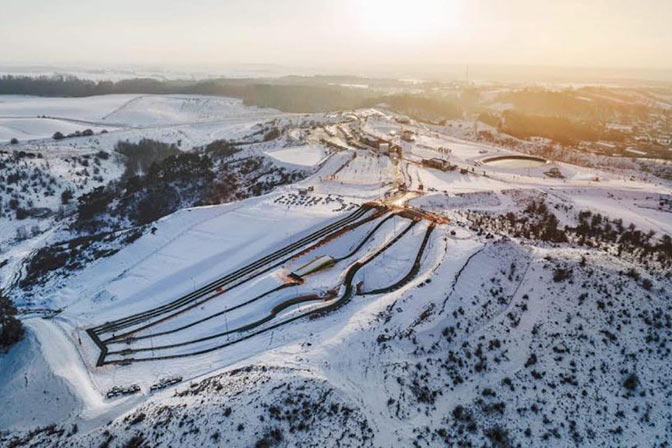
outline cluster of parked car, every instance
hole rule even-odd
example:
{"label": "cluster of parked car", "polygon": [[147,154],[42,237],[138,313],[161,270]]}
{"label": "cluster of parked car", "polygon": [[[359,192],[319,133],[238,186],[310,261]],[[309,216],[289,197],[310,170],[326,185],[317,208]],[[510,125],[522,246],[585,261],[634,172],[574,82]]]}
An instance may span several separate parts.
{"label": "cluster of parked car", "polygon": [[159,381],[159,382],[155,384],[150,387],[150,392],[152,392],[163,389],[170,386],[178,383],[182,381],[182,377],[181,376],[177,376],[175,377],[164,378]]}
{"label": "cluster of parked car", "polygon": [[126,387],[118,386],[112,387],[106,394],[106,398],[111,399],[109,398],[114,398],[120,396],[131,395],[136,393],[140,391],[140,385],[134,384]]}

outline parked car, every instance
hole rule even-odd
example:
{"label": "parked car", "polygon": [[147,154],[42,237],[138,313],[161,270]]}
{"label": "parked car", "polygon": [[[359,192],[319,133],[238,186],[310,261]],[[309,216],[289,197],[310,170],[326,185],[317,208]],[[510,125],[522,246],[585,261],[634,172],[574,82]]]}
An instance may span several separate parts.
{"label": "parked car", "polygon": [[131,395],[136,393],[140,391],[140,387],[136,384],[125,387],[117,386],[112,387],[106,394],[106,398],[111,399],[120,396]]}
{"label": "parked car", "polygon": [[163,389],[170,386],[178,383],[182,381],[182,377],[181,376],[177,376],[175,377],[165,378],[161,379],[158,383],[155,384],[150,387],[150,392],[152,392]]}

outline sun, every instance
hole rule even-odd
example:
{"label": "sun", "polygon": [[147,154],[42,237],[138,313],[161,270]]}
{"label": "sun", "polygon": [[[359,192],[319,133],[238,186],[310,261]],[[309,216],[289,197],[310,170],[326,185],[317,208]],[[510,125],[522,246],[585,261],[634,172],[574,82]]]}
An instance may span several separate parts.
{"label": "sun", "polygon": [[387,39],[418,41],[429,40],[455,24],[456,16],[456,2],[449,0],[362,0],[355,3],[353,12],[358,26],[367,30],[372,36]]}

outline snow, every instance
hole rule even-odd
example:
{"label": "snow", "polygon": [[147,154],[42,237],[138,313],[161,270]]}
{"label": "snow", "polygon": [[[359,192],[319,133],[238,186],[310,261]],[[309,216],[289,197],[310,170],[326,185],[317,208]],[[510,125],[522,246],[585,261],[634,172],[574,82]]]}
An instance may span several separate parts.
{"label": "snow", "polygon": [[[370,291],[389,286],[400,280],[411,268],[415,257],[415,253],[420,245],[428,226],[424,222],[422,224],[414,226],[412,230],[403,237],[399,244],[393,246],[380,257],[369,264],[365,268],[358,272],[355,278],[355,283],[362,282],[362,289],[365,291]],[[396,233],[407,226],[409,223],[401,223],[395,226]]]}
{"label": "snow", "polygon": [[9,141],[15,138],[21,142],[28,140],[36,140],[50,138],[58,131],[65,135],[72,134],[78,131],[83,131],[90,128],[94,133],[99,133],[104,129],[114,129],[101,126],[93,126],[65,120],[53,119],[29,118],[0,118],[0,143]]}
{"label": "snow", "polygon": [[[29,325],[29,330],[26,337],[6,355],[0,355],[0,393],[2,408],[0,415],[0,427],[26,430],[64,420],[77,415],[81,410],[80,402],[76,395],[71,392],[66,379],[55,374],[51,367],[46,361],[39,341]],[[26,412],[26,403],[31,405],[30,413]]]}
{"label": "snow", "polygon": [[83,407],[82,415],[85,419],[92,410],[100,407],[103,403],[101,395],[93,386],[88,371],[75,347],[64,333],[62,329],[52,322],[42,319],[26,320],[27,327],[35,336],[39,342],[42,354],[53,373],[66,381],[72,391],[77,391],[77,396]]}
{"label": "snow", "polygon": [[[96,279],[101,274],[109,271],[112,266],[124,267],[123,274],[106,283],[105,289],[115,297],[115,301],[104,306],[99,302],[90,310],[96,320],[106,320],[108,309],[112,316],[117,314],[120,306],[130,312],[148,307],[142,300],[148,297],[161,297],[160,301],[169,301],[189,292],[197,285],[202,285],[218,277],[223,272],[231,271],[252,261],[262,253],[269,253],[293,240],[294,235],[306,234],[322,226],[326,220],[334,218],[326,209],[297,212],[270,205],[270,198],[254,199],[239,204],[193,209],[180,212],[157,223],[155,234],[146,235],[133,246],[128,247],[113,257],[103,261],[94,272],[85,273]],[[278,221],[284,222],[282,231],[269,232]]]}
{"label": "snow", "polygon": [[[245,154],[261,155],[279,166],[304,169],[312,175],[261,196],[227,204],[183,209],[159,220],[134,243],[67,276],[50,279],[38,290],[45,306],[63,309],[52,319],[26,318],[27,339],[0,358],[1,428],[20,432],[53,422],[79,425],[81,431],[67,440],[75,446],[98,446],[108,430],[120,445],[137,431],[149,438],[159,421],[167,427],[150,442],[157,446],[215,446],[214,430],[228,446],[253,446],[272,426],[280,429],[288,445],[319,444],[329,437],[349,435],[347,446],[436,446],[444,443],[443,429],[454,443],[488,444],[487,430],[504,428],[511,439],[524,445],[576,446],[574,429],[587,446],[629,445],[670,438],[669,427],[639,423],[646,417],[655,422],[667,419],[668,362],[646,338],[666,340],[669,330],[646,323],[669,311],[670,279],[653,267],[656,260],[635,261],[606,247],[541,242],[508,235],[494,225],[477,228],[470,214],[493,216],[522,212],[530,202],[543,199],[563,227],[576,225],[576,213],[587,209],[661,235],[672,233],[670,210],[671,184],[639,173],[596,169],[555,162],[532,168],[480,163],[483,158],[515,152],[465,140],[465,131],[413,122],[403,126],[417,133],[416,143],[404,143],[400,161],[341,141],[337,150],[322,141],[332,134],[357,135],[360,131],[396,139],[402,128],[392,115],[371,110],[301,116],[245,107],[238,100],[197,96],[142,96],[71,99],[2,98],[0,116],[12,112],[25,118],[26,132],[47,137],[54,120],[33,118],[47,111],[59,116],[58,125],[84,120],[119,124],[109,134],[57,143],[48,140],[22,144],[19,148],[42,153],[44,158],[25,160],[26,167],[48,169],[62,180],[55,197],[33,198],[36,205],[55,208],[61,189],[68,185],[88,191],[65,159],[109,149],[120,139],[153,138],[180,143],[184,151],[222,137],[234,141],[274,125],[284,130],[281,138],[246,145]],[[109,343],[110,350],[145,349],[144,355],[188,355],[234,339],[218,333],[258,321],[291,298],[317,294],[310,301],[283,309],[270,322],[289,323],[210,352],[183,358],[96,367],[99,350],[83,330],[166,304],[343,217],[368,200],[387,204],[390,209],[365,224],[337,235],[230,290],[214,292],[206,301],[167,320],[129,326],[141,339]],[[416,276],[398,290],[372,295],[355,293],[345,305],[322,316],[289,320],[335,301],[344,293],[344,274],[394,240],[410,225],[412,216],[391,215],[407,206],[448,218],[433,229]],[[354,274],[352,286],[363,293],[395,284],[410,271],[430,222],[418,217],[411,230]],[[66,231],[58,226],[20,243],[4,237],[2,258],[10,260],[1,273],[18,276],[28,255]],[[297,267],[325,254],[337,259],[333,266],[306,276],[302,283],[276,290]],[[319,418],[303,431],[272,412],[289,415],[292,404],[304,399]],[[621,370],[638,374],[644,396],[627,396]],[[138,395],[109,400],[102,397],[112,386],[140,385]],[[162,378],[181,375],[186,383],[151,395],[148,389]],[[478,430],[470,433],[454,415],[458,405],[467,410]],[[443,158],[458,168],[445,172],[422,164],[428,158]],[[104,182],[121,176],[122,165],[112,160],[105,167]],[[319,404],[333,403],[351,410],[341,419]],[[18,221],[11,216],[0,220],[3,236],[14,231]],[[652,281],[650,289],[625,273],[633,268]],[[553,273],[560,268],[572,270],[569,280],[557,281]],[[18,404],[29,400],[39,403],[31,415]],[[544,172],[556,167],[565,178],[551,178]],[[109,359],[122,360],[127,355],[116,353]],[[31,221],[46,227],[55,221]],[[142,412],[144,420],[128,423]],[[64,438],[43,443],[57,446]]]}
{"label": "snow", "polygon": [[536,168],[545,165],[545,162],[540,161],[528,160],[506,159],[502,159],[494,161],[488,162],[487,161],[487,165],[493,166],[497,166],[499,168],[523,169],[532,168]]}
{"label": "snow", "polygon": [[50,98],[15,95],[0,95],[0,118],[11,117],[34,118],[39,116],[56,117],[71,120],[98,122],[103,121],[104,117],[122,106],[137,97],[137,95],[109,95],[80,98]]}
{"label": "snow", "polygon": [[320,163],[326,156],[324,148],[316,145],[307,145],[305,146],[300,146],[284,148],[277,150],[265,151],[268,155],[279,161],[289,165],[294,165],[302,167],[311,167]]}
{"label": "snow", "polygon": [[122,123],[131,126],[139,126],[170,125],[224,120],[230,118],[242,118],[263,116],[277,114],[277,111],[245,106],[240,99],[204,96],[182,95],[167,96],[159,95],[142,95],[134,98],[103,117],[104,121]]}
{"label": "snow", "polygon": [[[17,137],[20,141],[29,140],[49,139],[57,131],[65,135],[86,129],[93,129],[97,134],[104,129],[110,131],[109,135],[97,136],[101,147],[110,150],[119,139],[138,140],[143,137],[173,142],[180,140],[198,145],[206,144],[218,138],[231,137],[233,127],[245,126],[240,130],[245,134],[253,125],[270,120],[281,115],[276,110],[245,106],[240,99],[220,97],[185,95],[110,95],[81,98],[47,98],[24,96],[0,95],[0,143]],[[66,141],[75,146],[84,142],[90,146],[92,140],[86,138]],[[47,145],[54,144],[46,140]]]}
{"label": "snow", "polygon": [[647,153],[643,151],[637,150],[631,148],[627,148],[626,151],[626,152],[638,155],[643,156],[647,155]]}

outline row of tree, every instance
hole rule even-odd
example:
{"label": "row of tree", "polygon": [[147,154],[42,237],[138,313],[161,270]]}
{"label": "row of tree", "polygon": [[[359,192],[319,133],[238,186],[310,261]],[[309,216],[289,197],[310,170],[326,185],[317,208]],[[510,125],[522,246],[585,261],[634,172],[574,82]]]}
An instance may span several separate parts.
{"label": "row of tree", "polygon": [[162,81],[142,78],[117,81],[92,81],[70,76],[50,76],[34,77],[5,75],[0,77],[0,94],[78,97],[111,94],[190,94],[224,96],[240,98],[248,105],[273,108],[289,112],[300,112],[305,113],[360,108],[365,98],[371,96],[368,90],[334,86],[274,84],[270,81],[265,83],[254,80],[217,79],[202,81]]}
{"label": "row of tree", "polygon": [[543,200],[531,202],[520,216],[510,211],[504,215],[493,217],[483,214],[470,214],[470,218],[476,225],[484,227],[489,224],[505,231],[515,237],[557,243],[572,242],[582,246],[591,247],[615,246],[618,255],[627,254],[646,264],[651,261],[660,263],[664,267],[672,267],[672,236],[664,234],[657,238],[654,231],[645,232],[637,228],[634,224],[624,225],[622,219],[609,219],[601,214],[588,211],[583,211],[578,214],[578,224],[574,226],[560,226],[559,220]]}
{"label": "row of tree", "polygon": [[354,109],[373,106],[384,103],[393,110],[402,113],[407,113],[420,119],[438,120],[460,117],[464,105],[458,101],[420,94],[416,95],[400,94],[381,96],[374,90],[332,85],[323,80],[310,78],[291,78],[276,80],[230,79],[217,79],[198,81],[175,81],[147,79],[131,79],[114,82],[108,81],[92,81],[70,76],[31,77],[6,75],[0,77],[0,94],[21,94],[26,95],[80,97],[110,94],[189,94],[223,96],[241,98],[246,105],[272,108],[287,112],[310,113]]}

